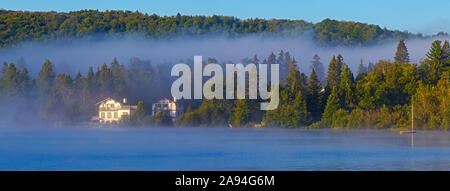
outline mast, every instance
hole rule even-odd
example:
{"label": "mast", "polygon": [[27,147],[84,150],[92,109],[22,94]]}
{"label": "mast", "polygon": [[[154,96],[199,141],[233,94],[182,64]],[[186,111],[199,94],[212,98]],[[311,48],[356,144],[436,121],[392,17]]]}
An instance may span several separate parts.
{"label": "mast", "polygon": [[414,146],[414,108],[413,110],[414,106],[412,102],[412,119],[411,134],[411,145],[413,149]]}

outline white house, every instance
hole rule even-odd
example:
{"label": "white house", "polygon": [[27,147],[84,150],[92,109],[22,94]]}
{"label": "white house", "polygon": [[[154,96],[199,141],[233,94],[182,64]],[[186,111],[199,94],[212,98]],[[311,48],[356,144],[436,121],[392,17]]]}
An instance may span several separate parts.
{"label": "white house", "polygon": [[161,111],[168,114],[169,115],[173,118],[175,118],[183,114],[183,108],[181,105],[177,104],[176,99],[172,100],[168,99],[169,98],[166,98],[162,99],[152,105],[152,115],[156,115],[154,114],[158,111]]}
{"label": "white house", "polygon": [[121,119],[125,118],[129,118],[134,111],[135,111],[137,106],[133,105],[128,105],[126,104],[126,100],[124,97],[123,102],[116,101],[116,100],[111,98],[107,98],[102,101],[99,102],[95,105],[98,105],[98,121],[101,123],[106,123],[119,122]]}

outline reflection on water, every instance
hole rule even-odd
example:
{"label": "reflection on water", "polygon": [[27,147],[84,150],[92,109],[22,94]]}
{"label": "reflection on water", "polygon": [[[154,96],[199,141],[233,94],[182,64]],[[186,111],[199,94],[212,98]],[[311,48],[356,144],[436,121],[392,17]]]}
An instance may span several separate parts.
{"label": "reflection on water", "polygon": [[42,129],[30,128],[0,128],[0,170],[450,170],[450,133],[433,131],[425,132],[419,132],[414,135],[414,147],[411,147],[411,135],[400,135],[397,131],[379,130],[311,130],[287,129],[173,128],[106,128],[102,129],[88,128],[46,128]]}

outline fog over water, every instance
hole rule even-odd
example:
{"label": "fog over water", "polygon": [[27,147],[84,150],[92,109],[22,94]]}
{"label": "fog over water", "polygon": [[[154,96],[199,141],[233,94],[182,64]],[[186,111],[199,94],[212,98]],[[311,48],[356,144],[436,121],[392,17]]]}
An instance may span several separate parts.
{"label": "fog over water", "polygon": [[[92,40],[96,38],[85,38],[68,41],[58,40],[43,42],[27,42],[15,47],[0,50],[0,61],[16,62],[22,57],[26,66],[32,75],[36,75],[45,59],[50,59],[56,66],[56,71],[75,74],[79,71],[85,74],[90,66],[98,67],[105,62],[110,63],[116,56],[121,63],[128,63],[131,57],[135,57],[145,60],[152,60],[153,64],[177,63],[183,60],[192,59],[196,55],[200,55],[207,59],[208,57],[215,58],[220,62],[230,61],[237,62],[244,58],[252,58],[256,53],[261,61],[273,51],[277,56],[280,50],[288,51],[295,57],[302,72],[309,74],[312,57],[316,53],[321,57],[321,61],[326,68],[333,55],[342,54],[346,63],[350,66],[353,72],[357,72],[357,67],[361,60],[366,64],[370,62],[376,63],[380,59],[393,59],[397,42],[387,43],[382,45],[363,47],[325,47],[316,45],[311,37],[305,35],[297,38],[265,37],[255,35],[231,39],[223,37],[213,36],[198,38],[175,38],[168,40],[156,40],[148,39],[140,35],[127,35],[122,37],[106,38]],[[425,54],[435,39],[406,40],[412,63],[416,63],[425,58]],[[441,41],[450,37],[439,37]]]}
{"label": "fog over water", "polygon": [[450,170],[450,132],[420,131],[414,135],[414,147],[411,146],[411,135],[399,135],[398,131],[380,130],[315,130],[270,128],[266,129],[230,128],[115,128],[66,127],[62,128],[16,128],[12,129],[0,128],[0,170]]}

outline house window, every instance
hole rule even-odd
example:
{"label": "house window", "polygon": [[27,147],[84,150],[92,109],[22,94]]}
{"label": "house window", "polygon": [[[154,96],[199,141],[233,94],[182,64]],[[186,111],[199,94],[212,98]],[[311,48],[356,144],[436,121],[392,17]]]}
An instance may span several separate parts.
{"label": "house window", "polygon": [[111,112],[107,112],[107,118],[111,118],[112,117]]}
{"label": "house window", "polygon": [[105,112],[101,112],[100,115],[101,113],[101,118],[105,118]]}
{"label": "house window", "polygon": [[118,116],[118,112],[114,112],[114,118],[118,119],[119,117]]}

